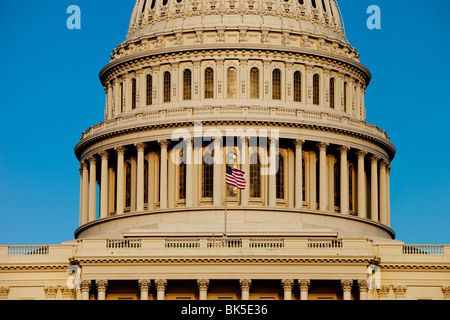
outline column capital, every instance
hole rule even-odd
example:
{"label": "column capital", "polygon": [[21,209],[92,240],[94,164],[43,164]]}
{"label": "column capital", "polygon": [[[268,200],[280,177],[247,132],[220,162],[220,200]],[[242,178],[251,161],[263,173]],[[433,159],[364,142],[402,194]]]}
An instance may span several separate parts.
{"label": "column capital", "polygon": [[87,170],[88,166],[87,162],[84,160],[80,162],[80,168],[83,170]]}
{"label": "column capital", "polygon": [[81,283],[81,291],[84,292],[89,292],[90,289],[92,284],[91,281],[92,280],[82,280]]}
{"label": "column capital", "polygon": [[353,280],[347,279],[342,279],[341,282],[341,284],[343,291],[351,291],[352,286],[353,284]]}
{"label": "column capital", "polygon": [[155,281],[155,285],[158,291],[162,291],[166,289],[167,285],[167,280],[165,279],[156,279]]}
{"label": "column capital", "polygon": [[343,155],[347,154],[350,149],[350,147],[346,146],[340,146],[338,149],[341,155]]}
{"label": "column capital", "polygon": [[393,289],[396,299],[404,299],[405,297],[406,292],[407,288],[406,286],[394,286]]}
{"label": "column capital", "polygon": [[103,279],[100,279],[95,281],[98,293],[99,292],[106,292],[106,290],[108,285],[108,281]]}
{"label": "column capital", "polygon": [[368,288],[367,279],[360,279],[359,281],[358,279],[358,283],[359,291],[362,292],[367,292],[368,290]]}
{"label": "column capital", "polygon": [[321,151],[326,151],[327,148],[329,144],[325,142],[321,142],[317,144],[318,149]]}
{"label": "column capital", "polygon": [[124,155],[126,150],[126,148],[121,146],[120,147],[116,147],[115,150],[116,151],[118,155]]}
{"label": "column capital", "polygon": [[292,279],[282,279],[281,282],[282,282],[282,286],[284,290],[292,290],[293,284],[294,284],[294,280]]}
{"label": "column capital", "polygon": [[293,145],[294,144],[296,148],[301,148],[304,144],[306,142],[302,139],[297,139],[293,141]]}
{"label": "column capital", "polygon": [[392,167],[389,165],[387,165],[386,169],[386,173],[388,174],[392,173],[391,172]]}
{"label": "column capital", "polygon": [[382,168],[386,169],[386,167],[387,167],[389,163],[385,160],[383,159],[380,163],[380,168]]}
{"label": "column capital", "polygon": [[444,299],[448,300],[449,298],[450,300],[450,286],[444,286],[443,285],[442,290],[444,297]]}
{"label": "column capital", "polygon": [[102,160],[104,160],[108,159],[109,153],[109,152],[105,150],[100,152],[99,153],[99,154]]}
{"label": "column capital", "polygon": [[140,152],[143,152],[145,150],[146,146],[146,144],[144,143],[136,143],[135,145],[136,149]]}
{"label": "column capital", "polygon": [[0,299],[6,299],[9,293],[9,287],[2,286],[4,287],[0,287]]}
{"label": "column capital", "polygon": [[240,279],[239,281],[241,289],[242,290],[250,290],[251,284],[252,284],[252,280],[250,279]]}
{"label": "column capital", "polygon": [[89,156],[87,159],[91,165],[95,165],[97,160],[96,160],[95,156]]}
{"label": "column capital", "polygon": [[58,287],[56,286],[47,286],[43,288],[47,299],[56,299],[57,294],[58,290]]}
{"label": "column capital", "polygon": [[143,290],[148,291],[150,286],[151,286],[151,280],[149,279],[140,279],[139,281],[138,279],[138,284],[141,291]]}
{"label": "column capital", "polygon": [[308,289],[310,285],[310,280],[308,279],[299,279],[298,282],[301,290],[308,290]]}
{"label": "column capital", "polygon": [[365,159],[365,158],[367,154],[367,152],[365,151],[360,150],[356,152],[357,158],[360,159]]}
{"label": "column capital", "polygon": [[158,143],[159,144],[161,149],[167,149],[170,143],[170,141],[166,139],[162,140],[159,140]]}
{"label": "column capital", "polygon": [[390,291],[390,286],[381,286],[380,289],[377,289],[378,294],[381,300],[382,299],[387,299]]}
{"label": "column capital", "polygon": [[378,163],[378,162],[380,158],[380,157],[376,155],[372,155],[370,158],[372,164],[377,163]]}
{"label": "column capital", "polygon": [[209,279],[198,279],[197,282],[197,284],[200,290],[207,290],[209,286],[210,282]]}

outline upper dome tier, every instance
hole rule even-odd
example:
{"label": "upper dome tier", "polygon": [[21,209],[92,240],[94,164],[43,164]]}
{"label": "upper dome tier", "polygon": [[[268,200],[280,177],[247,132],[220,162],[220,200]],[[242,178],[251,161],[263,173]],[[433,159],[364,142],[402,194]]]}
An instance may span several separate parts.
{"label": "upper dome tier", "polygon": [[131,19],[127,40],[175,31],[185,31],[199,29],[233,28],[266,29],[280,31],[300,32],[306,34],[314,34],[346,42],[339,9],[335,0],[231,0],[137,0]]}

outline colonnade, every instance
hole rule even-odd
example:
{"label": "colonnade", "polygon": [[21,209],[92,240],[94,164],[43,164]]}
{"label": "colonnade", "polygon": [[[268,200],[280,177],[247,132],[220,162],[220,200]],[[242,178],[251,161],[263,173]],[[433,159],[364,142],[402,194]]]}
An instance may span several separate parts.
{"label": "colonnade", "polygon": [[[283,183],[287,190],[285,197],[290,199],[282,206],[293,209],[337,213],[345,215],[351,214],[364,219],[369,219],[389,226],[390,222],[389,186],[390,166],[386,160],[366,151],[324,142],[305,141],[300,139],[269,139],[269,146],[264,150],[268,156],[280,146],[280,154],[285,154],[288,159],[283,179],[290,179],[290,184],[284,180],[280,182],[275,173],[267,175],[260,205],[267,207],[280,207],[280,202],[277,196],[277,184]],[[99,205],[98,218],[104,218],[112,214],[119,215],[125,212],[125,192],[131,193],[133,199],[130,212],[139,212],[156,209],[171,209],[177,207],[169,198],[178,190],[177,175],[169,173],[172,160],[169,140],[160,140],[157,145],[153,142],[141,143],[104,150],[81,161],[80,172],[80,225],[96,220],[97,216],[97,192],[96,185],[99,181]],[[182,203],[182,207],[195,207],[199,205],[200,192],[195,192],[195,186],[204,183],[196,174],[200,170],[195,168],[198,164],[203,165],[202,145],[197,145],[193,139],[187,139],[185,145],[185,198]],[[212,142],[214,153],[212,198],[208,204],[215,207],[224,205],[225,180],[223,179],[224,163],[217,161],[226,151],[225,139],[216,139]],[[246,173],[247,187],[241,191],[237,204],[241,206],[255,205],[250,193],[250,154],[253,150],[248,138],[242,138],[239,153],[241,158],[240,169]],[[133,152],[133,182],[131,190],[126,189],[124,165],[126,151]],[[339,165],[338,175],[334,175]],[[148,192],[154,190],[159,189],[159,192]],[[155,156],[160,160],[154,161]],[[148,174],[143,173],[147,168]],[[113,183],[115,188],[110,188]],[[144,189],[146,182],[148,187]]]}
{"label": "colonnade", "polygon": [[[295,288],[295,281],[297,284],[299,300],[309,300],[309,293],[311,286],[311,279],[299,279],[296,281],[293,279],[281,279],[281,286],[283,293],[283,300],[293,300],[293,291]],[[138,283],[140,294],[140,300],[148,300],[150,288],[153,282],[156,291],[155,300],[166,300],[166,294],[168,283],[168,279],[140,279]],[[82,300],[89,300],[94,284],[97,292],[97,300],[105,300],[108,287],[108,280],[101,279],[93,281],[89,280],[82,280],[77,299]],[[252,284],[252,278],[246,278],[244,279],[239,279],[239,285],[241,293],[241,300],[250,300],[250,296]],[[198,300],[208,300],[208,290],[210,286],[210,279],[197,279],[198,295]],[[340,279],[343,300],[352,300],[352,289],[354,285],[354,280],[350,279]],[[368,300],[368,294],[367,279],[361,279],[356,282],[359,290],[359,300]]]}

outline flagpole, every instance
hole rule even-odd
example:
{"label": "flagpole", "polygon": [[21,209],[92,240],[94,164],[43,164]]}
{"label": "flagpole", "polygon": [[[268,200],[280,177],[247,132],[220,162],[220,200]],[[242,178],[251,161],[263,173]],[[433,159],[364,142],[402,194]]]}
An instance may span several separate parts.
{"label": "flagpole", "polygon": [[[229,185],[225,184],[225,202],[224,219],[224,232],[223,237],[226,238],[227,236],[227,192],[228,186]],[[227,167],[225,163],[225,171],[226,171]],[[225,172],[225,176],[226,176],[226,172]]]}

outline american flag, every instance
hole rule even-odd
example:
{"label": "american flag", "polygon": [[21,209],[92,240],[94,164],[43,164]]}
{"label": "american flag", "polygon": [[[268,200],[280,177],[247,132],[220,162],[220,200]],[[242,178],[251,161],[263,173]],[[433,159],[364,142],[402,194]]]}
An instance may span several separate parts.
{"label": "american flag", "polygon": [[240,170],[230,167],[232,166],[227,165],[226,168],[226,184],[234,186],[240,189],[245,189],[246,185],[246,181],[244,178],[244,172]]}

